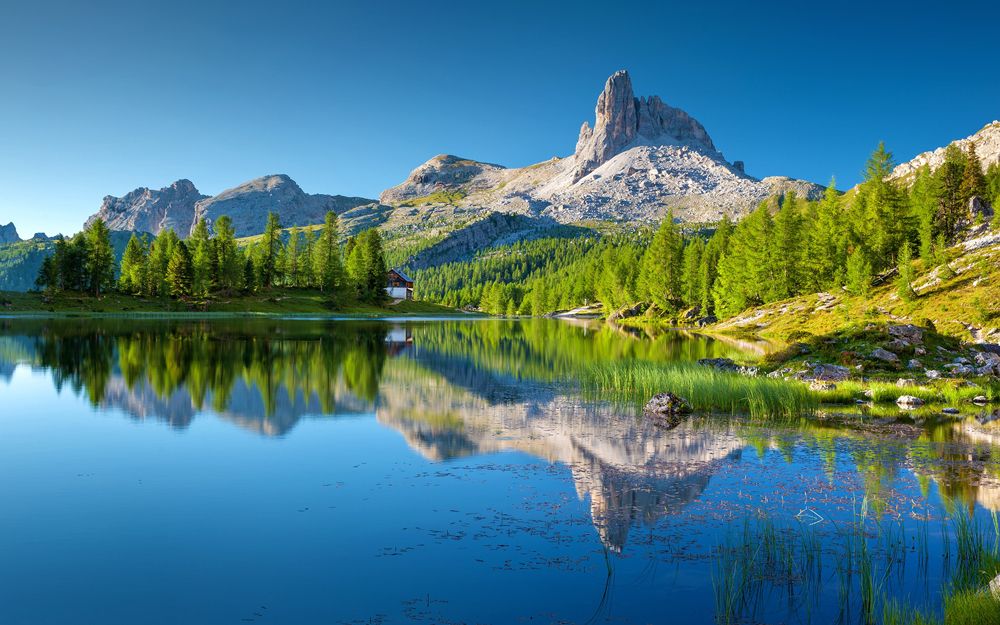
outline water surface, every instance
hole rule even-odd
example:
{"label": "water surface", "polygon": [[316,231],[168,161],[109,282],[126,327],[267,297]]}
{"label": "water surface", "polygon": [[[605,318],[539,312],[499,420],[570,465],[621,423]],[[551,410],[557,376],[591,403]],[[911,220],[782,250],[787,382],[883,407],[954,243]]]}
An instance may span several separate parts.
{"label": "water surface", "polygon": [[395,322],[288,320],[139,321],[66,319],[0,319],[0,623],[604,623],[717,622],[728,558],[735,546],[772,527],[818,544],[830,562],[818,573],[803,565],[739,611],[743,622],[863,622],[857,598],[840,590],[857,582],[852,566],[837,566],[835,544],[863,514],[874,545],[882,544],[885,593],[934,608],[956,561],[948,537],[955,515],[969,514],[988,528],[999,503],[997,437],[973,415],[955,420],[878,415],[903,425],[883,432],[857,413],[835,421],[807,418],[776,426],[723,415],[697,415],[673,430],[643,420],[633,402],[609,402],[580,386],[586,369],[598,363],[629,360],[680,362],[760,350],[763,346],[672,332],[653,337],[586,322],[474,320]]}

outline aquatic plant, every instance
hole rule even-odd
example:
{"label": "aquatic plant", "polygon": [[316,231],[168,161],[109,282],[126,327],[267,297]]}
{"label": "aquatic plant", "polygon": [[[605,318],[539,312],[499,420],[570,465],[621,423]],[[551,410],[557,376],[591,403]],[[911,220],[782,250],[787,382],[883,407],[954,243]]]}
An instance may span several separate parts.
{"label": "aquatic plant", "polygon": [[655,394],[670,391],[687,399],[695,411],[735,414],[747,414],[754,418],[796,418],[814,412],[820,402],[805,385],[764,377],[753,377],[724,372],[694,364],[664,364],[644,362],[616,362],[591,366],[585,370],[582,381],[584,387],[605,397],[640,404]]}

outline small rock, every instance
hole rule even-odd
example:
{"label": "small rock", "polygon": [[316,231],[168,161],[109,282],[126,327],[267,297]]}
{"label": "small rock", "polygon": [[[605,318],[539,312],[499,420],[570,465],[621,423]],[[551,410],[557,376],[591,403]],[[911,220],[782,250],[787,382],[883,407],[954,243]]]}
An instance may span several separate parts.
{"label": "small rock", "polygon": [[897,355],[880,347],[874,350],[870,353],[871,358],[883,361],[889,363],[896,363],[900,360]]}
{"label": "small rock", "polygon": [[669,415],[671,416],[690,413],[691,409],[690,404],[684,399],[670,392],[656,395],[649,400],[644,408],[644,413],[651,415]]}
{"label": "small rock", "polygon": [[850,377],[850,370],[846,367],[829,364],[818,364],[813,367],[811,374],[814,380],[821,381],[843,381]]}
{"label": "small rock", "polygon": [[941,378],[941,373],[936,370],[929,369],[925,371],[926,378],[931,379],[937,379]]}
{"label": "small rock", "polygon": [[971,401],[976,404],[983,405],[985,405],[988,401],[986,396],[982,395],[979,395],[974,397]]}
{"label": "small rock", "polygon": [[916,325],[909,324],[903,325],[889,325],[888,330],[889,336],[906,341],[912,344],[922,343],[924,330]]}
{"label": "small rock", "polygon": [[942,413],[947,414],[959,414],[960,411],[958,409],[951,407],[946,407],[941,410]]}
{"label": "small rock", "polygon": [[903,408],[915,408],[923,405],[925,403],[920,398],[910,395],[901,395],[896,401],[897,405]]}
{"label": "small rock", "polygon": [[912,359],[908,361],[907,368],[910,369],[919,369],[922,365],[919,360],[914,359]]}
{"label": "small rock", "polygon": [[905,340],[899,339],[895,339],[885,344],[885,349],[894,353],[899,354],[905,353],[911,349],[911,344]]}
{"label": "small rock", "polygon": [[874,393],[871,389],[867,389],[862,392],[863,396],[869,399],[873,399],[874,397]]}
{"label": "small rock", "polygon": [[916,346],[914,349],[914,354],[918,356],[921,356],[926,355],[927,351],[924,347],[920,346]]}
{"label": "small rock", "polygon": [[728,371],[735,371],[738,367],[732,359],[726,358],[704,358],[697,361],[699,365],[711,367],[717,369]]}

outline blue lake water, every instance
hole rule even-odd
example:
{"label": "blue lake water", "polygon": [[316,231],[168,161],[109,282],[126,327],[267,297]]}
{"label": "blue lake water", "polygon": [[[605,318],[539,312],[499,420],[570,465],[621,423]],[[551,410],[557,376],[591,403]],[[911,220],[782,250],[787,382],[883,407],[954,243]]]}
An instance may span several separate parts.
{"label": "blue lake water", "polygon": [[[971,414],[950,422],[852,414],[833,423],[813,418],[777,425],[718,415],[696,415],[672,430],[645,421],[633,404],[607,401],[580,386],[581,372],[597,363],[626,360],[679,361],[738,354],[760,346],[676,333],[641,337],[607,326],[573,325],[553,320],[384,322],[279,320],[157,321],[0,319],[0,623],[710,623],[721,622],[730,553],[774,530],[824,562],[819,571],[798,551],[786,574],[760,584],[732,622],[800,623],[863,622],[857,567],[838,557],[848,525],[861,523],[885,595],[936,610],[959,557],[950,538],[957,516],[968,515],[994,541],[992,511],[1000,507],[998,437]],[[899,428],[872,428],[871,421],[899,421]]]}

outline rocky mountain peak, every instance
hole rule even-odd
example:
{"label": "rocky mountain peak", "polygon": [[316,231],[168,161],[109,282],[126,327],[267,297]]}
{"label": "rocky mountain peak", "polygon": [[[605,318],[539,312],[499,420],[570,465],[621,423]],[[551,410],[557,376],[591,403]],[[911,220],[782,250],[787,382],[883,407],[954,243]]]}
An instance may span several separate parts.
{"label": "rocky mountain peak", "polygon": [[164,230],[171,228],[182,235],[187,233],[194,214],[195,203],[207,197],[201,194],[190,180],[180,179],[168,186],[156,190],[145,187],[140,187],[120,197],[109,195],[104,197],[98,212],[87,220],[85,227],[98,218],[103,219],[110,230],[125,231],[142,231],[157,234]]}
{"label": "rocky mountain peak", "polygon": [[5,225],[0,225],[0,244],[6,244],[21,241],[15,226],[12,222]]}
{"label": "rocky mountain peak", "polygon": [[[996,163],[1000,162],[1000,121],[993,121],[972,135],[952,142],[964,152],[968,149],[969,145],[973,145],[984,168]],[[893,171],[890,177],[906,180],[915,176],[919,169],[927,165],[933,172],[944,163],[946,146],[942,146],[934,150],[925,152],[918,155],[911,160],[900,164]]]}
{"label": "rocky mountain peak", "polygon": [[608,79],[595,107],[595,124],[592,129],[586,121],[581,128],[574,156],[573,182],[575,182],[632,145],[641,143],[649,145],[672,144],[696,145],[715,152],[715,147],[705,128],[696,120],[684,111],[667,105],[657,96],[636,98],[633,91],[631,79],[626,70],[619,70]]}

